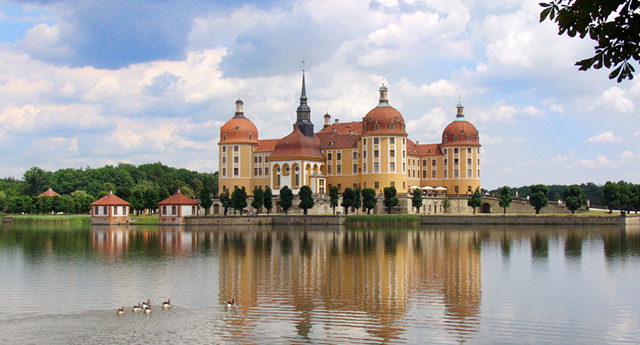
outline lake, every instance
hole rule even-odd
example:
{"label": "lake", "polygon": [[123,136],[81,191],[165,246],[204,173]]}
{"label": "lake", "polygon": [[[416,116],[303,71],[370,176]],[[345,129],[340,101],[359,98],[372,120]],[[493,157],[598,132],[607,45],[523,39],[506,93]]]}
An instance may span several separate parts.
{"label": "lake", "polygon": [[[0,344],[157,344],[268,343],[281,344],[392,343],[487,344],[558,343],[567,344],[638,343],[640,334],[640,229],[628,227],[490,226],[433,226],[400,228],[346,229],[342,227],[214,227],[66,226],[3,224],[0,239]],[[131,312],[131,307],[151,297],[152,313]],[[160,303],[170,297],[174,307],[162,310]],[[116,309],[125,305],[127,313],[116,316]],[[229,300],[235,299],[236,307],[226,308]]]}

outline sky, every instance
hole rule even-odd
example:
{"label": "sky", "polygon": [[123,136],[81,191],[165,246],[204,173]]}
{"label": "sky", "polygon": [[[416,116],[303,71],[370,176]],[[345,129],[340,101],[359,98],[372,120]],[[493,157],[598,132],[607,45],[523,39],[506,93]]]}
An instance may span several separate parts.
{"label": "sky", "polygon": [[634,103],[640,100],[640,77],[620,83],[608,79],[609,70],[578,71],[575,62],[593,55],[593,41],[559,36],[554,22],[539,23],[539,0],[427,0],[223,1],[187,0],[0,0],[0,177],[20,177],[34,165],[46,170],[160,162],[166,165],[205,172],[218,171],[219,127],[234,115],[237,97],[243,99],[245,116],[256,124],[260,139],[280,138],[291,132],[299,101],[304,60],[308,101],[316,131],[322,127],[325,112],[341,122],[358,121],[377,105],[381,83],[388,87],[389,103],[403,114],[410,140],[438,144],[444,127],[455,118],[457,101],[462,100],[465,116],[480,131],[482,188],[492,189],[507,185],[597,183],[622,180],[640,184],[640,120]]}

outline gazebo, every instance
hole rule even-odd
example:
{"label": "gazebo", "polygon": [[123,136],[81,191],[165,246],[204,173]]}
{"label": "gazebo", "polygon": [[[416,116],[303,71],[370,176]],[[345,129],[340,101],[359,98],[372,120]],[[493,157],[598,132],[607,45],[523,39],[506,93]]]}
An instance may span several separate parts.
{"label": "gazebo", "polygon": [[60,196],[59,194],[54,191],[50,188],[48,188],[48,190],[44,192],[37,196],[39,197],[48,196],[46,197]]}
{"label": "gazebo", "polygon": [[186,216],[190,216],[197,215],[199,202],[188,197],[183,194],[178,190],[175,194],[164,200],[158,203],[159,209],[159,224],[161,225],[165,224],[170,225],[182,225],[186,223]]}
{"label": "gazebo", "polygon": [[114,195],[111,190],[107,195],[99,199],[91,204],[92,208],[92,215],[91,224],[103,224],[107,225],[118,224],[129,224],[130,220],[129,213],[130,203]]}

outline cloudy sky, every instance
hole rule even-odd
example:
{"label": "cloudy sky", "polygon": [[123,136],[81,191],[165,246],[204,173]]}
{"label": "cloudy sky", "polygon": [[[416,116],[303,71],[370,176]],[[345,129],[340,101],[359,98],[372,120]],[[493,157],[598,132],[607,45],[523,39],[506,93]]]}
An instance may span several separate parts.
{"label": "cloudy sky", "polygon": [[607,71],[579,72],[573,63],[592,54],[592,42],[558,36],[554,23],[539,23],[539,0],[429,0],[425,1],[395,0],[255,1],[155,0],[0,0],[0,177],[20,177],[33,165],[52,171],[62,168],[96,167],[123,162],[141,164],[159,161],[171,166],[214,173],[218,168],[217,146],[220,125],[233,116],[238,93],[244,102],[245,115],[257,124],[260,139],[278,138],[290,133],[300,95],[302,60],[306,61],[307,93],[316,130],[321,128],[325,111],[342,122],[360,120],[377,102],[382,78],[389,89],[390,103],[404,115],[410,139],[424,143],[437,143],[445,126],[456,117],[455,107],[461,94],[467,118],[480,130],[482,145],[482,185],[489,190],[503,185],[560,184],[622,180],[640,183],[640,119],[634,103],[640,100],[640,78],[620,84],[609,80]]}

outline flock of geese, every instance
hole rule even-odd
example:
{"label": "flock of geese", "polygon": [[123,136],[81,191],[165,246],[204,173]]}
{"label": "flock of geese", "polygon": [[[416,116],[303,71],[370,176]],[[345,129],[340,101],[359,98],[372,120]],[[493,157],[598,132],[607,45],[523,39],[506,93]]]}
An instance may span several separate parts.
{"label": "flock of geese", "polygon": [[[145,302],[140,302],[136,305],[132,306],[131,312],[137,312],[141,311],[146,314],[148,314],[152,312],[151,306],[151,300],[150,298]],[[170,298],[166,301],[161,303],[161,307],[164,309],[170,308],[174,305],[171,304],[171,300]],[[226,303],[226,308],[236,308],[235,297],[229,302],[228,300]],[[117,309],[116,314],[121,315],[126,313],[126,307],[122,305],[122,308]]]}

